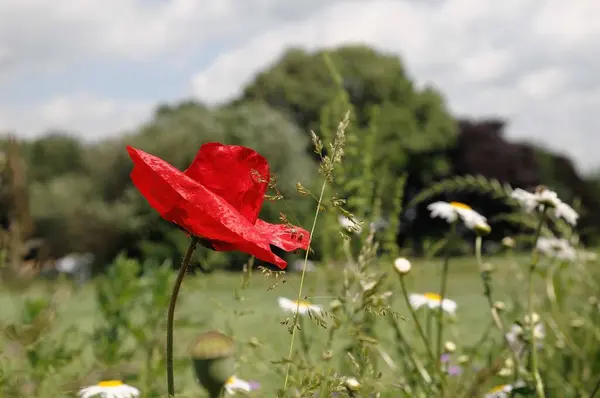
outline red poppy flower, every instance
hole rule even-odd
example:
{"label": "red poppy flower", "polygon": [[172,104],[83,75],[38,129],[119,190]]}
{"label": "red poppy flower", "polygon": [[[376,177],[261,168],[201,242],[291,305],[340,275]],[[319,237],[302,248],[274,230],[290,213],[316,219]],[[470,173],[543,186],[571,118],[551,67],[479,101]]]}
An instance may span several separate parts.
{"label": "red poppy flower", "polygon": [[133,183],[150,204],[163,218],[176,224],[184,229],[190,234],[205,239],[215,251],[242,251],[282,268],[286,268],[286,262],[271,251],[270,244],[287,251],[308,248],[309,234],[305,229],[279,224],[271,224],[258,219],[270,177],[269,166],[265,158],[250,148],[216,143],[209,143],[202,145],[191,165],[182,172],[160,158],[130,146],[126,147],[134,164],[131,176]]}

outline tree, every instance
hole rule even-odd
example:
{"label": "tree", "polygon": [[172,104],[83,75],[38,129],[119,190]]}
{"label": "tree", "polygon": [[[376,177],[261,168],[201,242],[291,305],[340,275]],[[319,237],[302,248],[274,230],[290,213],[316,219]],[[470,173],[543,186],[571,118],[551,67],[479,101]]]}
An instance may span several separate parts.
{"label": "tree", "polygon": [[[310,129],[319,134],[330,135],[347,110],[352,110],[352,120],[348,133],[348,145],[344,173],[344,181],[339,197],[353,198],[361,184],[369,184],[371,191],[381,193],[383,216],[390,216],[397,182],[407,173],[409,177],[407,181],[405,204],[422,188],[436,179],[448,175],[451,169],[450,151],[456,144],[456,123],[446,108],[443,98],[433,87],[415,88],[399,58],[394,55],[385,54],[364,46],[344,46],[336,49],[309,53],[299,49],[291,49],[272,67],[262,72],[244,89],[243,95],[233,103],[259,99],[291,116],[307,135]],[[365,181],[367,168],[377,177],[375,185]],[[373,198],[361,198],[361,203],[373,203]],[[354,212],[360,207],[350,205],[350,210]],[[373,211],[367,211],[366,217],[373,217]],[[373,148],[372,153],[366,154],[366,148]],[[372,156],[368,163],[364,161]]]}
{"label": "tree", "polygon": [[45,135],[24,146],[24,154],[28,167],[28,176],[30,180],[44,182],[54,177],[68,173],[83,171],[83,146],[77,138],[64,132],[53,131]]}

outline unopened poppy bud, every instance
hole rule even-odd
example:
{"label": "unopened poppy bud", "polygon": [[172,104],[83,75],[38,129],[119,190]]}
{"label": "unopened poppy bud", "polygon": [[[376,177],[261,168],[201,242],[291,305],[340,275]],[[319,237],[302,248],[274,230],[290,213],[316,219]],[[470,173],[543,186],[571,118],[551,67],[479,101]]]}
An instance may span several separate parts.
{"label": "unopened poppy bud", "polygon": [[402,258],[397,258],[394,262],[394,268],[396,272],[400,275],[404,275],[410,272],[411,268],[411,264],[410,261],[405,258],[400,257]]}
{"label": "unopened poppy bud", "polygon": [[445,352],[452,353],[456,351],[456,344],[451,341],[446,341],[444,345],[444,348]]}
{"label": "unopened poppy bud", "polygon": [[231,338],[216,331],[209,331],[198,336],[195,343],[190,350],[190,355],[192,359],[197,380],[209,393],[210,397],[217,397],[221,392],[226,382],[235,373],[235,365],[234,358],[235,346],[234,342]]}

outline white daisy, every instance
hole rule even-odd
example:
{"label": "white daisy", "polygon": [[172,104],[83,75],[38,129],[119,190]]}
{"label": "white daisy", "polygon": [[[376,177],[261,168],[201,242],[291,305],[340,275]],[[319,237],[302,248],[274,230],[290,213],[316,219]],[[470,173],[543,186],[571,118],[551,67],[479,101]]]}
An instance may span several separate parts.
{"label": "white daisy", "polygon": [[468,228],[481,233],[489,233],[491,229],[486,218],[474,210],[469,206],[463,203],[457,202],[451,202],[438,201],[428,205],[432,219],[433,218],[439,217],[446,220],[449,223],[454,223],[459,217]]}
{"label": "white daisy", "polygon": [[132,398],[140,396],[140,391],[136,388],[123,383],[119,380],[110,380],[106,381],[102,381],[95,385],[84,388],[79,391],[80,398],[88,398],[96,396],[100,396],[102,398]]}
{"label": "white daisy", "polygon": [[430,292],[422,294],[410,294],[409,299],[410,305],[416,310],[420,308],[425,305],[431,309],[435,309],[441,306],[444,311],[448,313],[453,315],[456,311],[457,305],[454,301],[444,298],[443,302],[440,295],[435,293],[428,293]]}
{"label": "white daisy", "polygon": [[559,260],[572,261],[576,260],[577,256],[577,252],[566,239],[560,239],[553,237],[539,237],[536,245],[536,249],[546,256],[559,259]]}
{"label": "white daisy", "polygon": [[555,217],[564,219],[568,223],[573,226],[575,226],[580,215],[569,205],[561,201],[556,207],[554,211]]}
{"label": "white daisy", "polygon": [[518,382],[513,385],[509,384],[498,385],[487,392],[484,396],[484,398],[506,398],[510,397],[510,393],[515,389],[524,386],[524,383]]}
{"label": "white daisy", "polygon": [[231,376],[226,382],[224,387],[227,393],[231,395],[235,395],[235,393],[239,391],[250,392],[259,388],[255,383],[250,382],[240,379],[235,376]]}
{"label": "white daisy", "polygon": [[511,193],[511,197],[519,202],[526,212],[530,212],[534,210],[543,211],[546,207],[554,210],[554,215],[558,218],[562,218],[571,225],[575,226],[579,217],[576,211],[570,206],[560,200],[555,192],[543,187],[538,187],[535,193],[531,193],[522,189],[518,188]]}
{"label": "white daisy", "polygon": [[290,300],[283,297],[278,297],[278,303],[281,309],[285,311],[295,313],[298,309],[299,315],[305,315],[310,312],[313,314],[320,314],[322,311],[322,307],[318,305],[312,305],[309,301],[305,300]]}

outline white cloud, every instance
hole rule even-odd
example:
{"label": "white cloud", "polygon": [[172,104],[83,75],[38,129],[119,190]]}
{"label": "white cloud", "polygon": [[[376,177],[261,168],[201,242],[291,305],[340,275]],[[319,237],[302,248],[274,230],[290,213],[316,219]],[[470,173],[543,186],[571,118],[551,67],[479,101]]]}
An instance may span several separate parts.
{"label": "white cloud", "polygon": [[597,46],[600,39],[600,24],[597,23],[600,16],[600,2],[589,0],[573,2],[569,2],[560,0],[547,0],[543,2],[541,7],[533,21],[534,32],[545,37],[547,40],[552,41],[555,46],[566,48],[584,46]]}
{"label": "white cloud", "polygon": [[[43,68],[67,65],[90,57],[113,56],[132,59],[151,56],[165,52],[186,43],[203,43],[223,31],[217,22],[227,18],[236,23],[231,17],[235,10],[232,0],[213,1],[181,0],[156,1],[122,0],[86,0],[70,1],[24,0],[0,2],[0,47],[6,47],[12,55],[12,69],[39,66]],[[198,33],[200,26],[203,31]]]}
{"label": "white cloud", "polygon": [[541,99],[558,93],[565,86],[568,81],[568,76],[565,71],[554,67],[548,67],[528,74],[519,79],[518,86],[523,93],[535,98]]}
{"label": "white cloud", "polygon": [[0,1],[0,49],[5,49],[11,56],[10,70],[14,72],[65,67],[85,60],[112,57],[120,59],[144,59],[161,57],[165,63],[170,59],[180,58],[211,44],[216,40],[224,42],[252,34],[263,26],[304,16],[311,13],[314,5],[319,4],[319,0],[284,2],[277,0],[119,0],[20,0],[16,1]]}
{"label": "white cloud", "polygon": [[359,42],[400,56],[418,83],[431,82],[444,93],[452,110],[458,114],[477,117],[491,115],[507,117],[509,121],[507,137],[536,140],[555,150],[569,152],[583,169],[600,165],[593,146],[583,144],[598,135],[600,122],[586,114],[600,107],[600,76],[589,71],[600,67],[600,26],[591,15],[600,16],[597,0],[582,0],[566,4],[562,1],[510,0],[499,2],[483,2],[479,0],[448,0],[444,2],[418,2],[407,0],[373,0],[367,5],[359,1],[335,4],[293,24],[271,29],[242,43],[236,48],[222,54],[191,79],[192,90],[197,98],[213,103],[225,101],[239,94],[242,86],[251,80],[256,72],[275,62],[289,46],[300,46],[309,50]]}
{"label": "white cloud", "polygon": [[499,49],[489,49],[466,57],[459,61],[459,67],[464,75],[463,79],[468,82],[481,83],[501,77],[503,73],[507,71],[512,61],[510,51]]}
{"label": "white cloud", "polygon": [[[126,66],[131,60],[147,62],[158,67],[169,64],[186,65],[199,53],[221,49],[220,55],[191,78],[190,90],[197,98],[214,103],[232,98],[261,69],[274,62],[290,46],[301,46],[311,50],[358,42],[400,55],[418,85],[430,81],[443,92],[453,112],[467,116],[504,115],[509,119],[508,136],[515,138],[531,138],[579,157],[581,166],[600,165],[592,145],[586,145],[600,128],[600,121],[593,117],[600,105],[600,77],[596,72],[600,67],[600,24],[596,23],[600,8],[598,0],[580,0],[576,2],[525,0],[484,1],[478,0],[333,0],[326,2],[319,0],[101,0],[36,0],[0,1],[0,83],[23,81],[48,69],[63,77],[78,65],[110,60]],[[60,127],[90,135],[113,133],[136,125],[149,115],[156,99],[138,101],[118,100],[95,95],[78,86],[79,92],[66,95],[56,92],[52,101],[18,105],[0,98],[0,129],[9,128],[31,135],[53,127]]]}
{"label": "white cloud", "polygon": [[154,105],[146,101],[133,101],[99,98],[83,93],[74,93],[70,95],[61,95],[42,103],[31,106],[0,105],[0,131],[17,131],[20,136],[34,137],[50,130],[62,130],[81,135],[87,139],[96,139],[118,134],[138,126],[142,121],[150,118]]}
{"label": "white cloud", "polygon": [[[506,66],[506,59],[513,53],[508,49],[496,49],[481,30],[485,26],[493,28],[511,20],[522,11],[530,8],[527,0],[483,3],[477,0],[456,0],[437,3],[389,0],[373,0],[368,6],[361,2],[346,2],[327,7],[319,13],[296,23],[270,30],[235,49],[220,56],[209,66],[194,77],[192,84],[198,97],[210,101],[225,100],[237,94],[239,88],[253,76],[256,71],[274,61],[288,46],[301,46],[308,49],[360,42],[399,54],[414,71],[437,69],[455,69],[457,63],[461,64],[466,75],[476,69],[474,62],[486,62],[482,67],[491,69],[477,72],[485,78],[501,73]],[[421,75],[424,80],[431,76]],[[468,80],[472,77],[462,76]]]}

